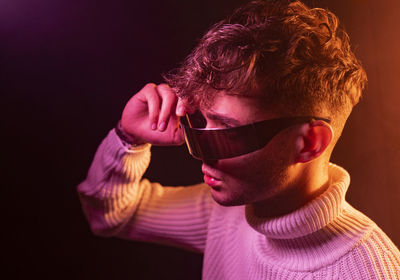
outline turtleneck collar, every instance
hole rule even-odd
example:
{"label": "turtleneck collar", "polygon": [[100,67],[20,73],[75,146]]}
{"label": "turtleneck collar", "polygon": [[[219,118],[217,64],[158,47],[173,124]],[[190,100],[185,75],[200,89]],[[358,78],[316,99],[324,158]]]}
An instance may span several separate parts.
{"label": "turtleneck collar", "polygon": [[347,171],[340,167],[331,163],[329,166],[329,173],[331,184],[324,193],[319,196],[302,207],[288,214],[282,216],[270,218],[262,218],[255,216],[251,207],[246,206],[246,218],[249,225],[257,231],[268,237],[278,239],[289,239],[296,238],[310,234],[319,230],[334,220],[342,211],[344,203],[345,194],[350,183],[350,177]]}
{"label": "turtleneck collar", "polygon": [[371,227],[371,221],[361,213],[350,206],[345,200],[345,195],[350,183],[350,177],[347,171],[340,167],[331,163],[329,167],[329,175],[331,184],[324,193],[297,210],[282,216],[271,218],[262,218],[255,216],[250,207],[245,206],[245,214],[247,222],[253,229],[259,233],[256,242],[260,254],[265,256],[270,261],[289,269],[309,271],[333,262],[350,250],[366,233]]}

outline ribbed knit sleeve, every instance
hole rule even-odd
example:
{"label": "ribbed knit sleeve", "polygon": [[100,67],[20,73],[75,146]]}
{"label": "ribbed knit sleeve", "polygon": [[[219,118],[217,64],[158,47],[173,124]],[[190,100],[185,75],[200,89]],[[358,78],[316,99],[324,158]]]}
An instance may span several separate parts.
{"label": "ribbed knit sleeve", "polygon": [[94,233],[101,236],[114,236],[129,239],[156,242],[180,247],[200,252],[204,250],[207,234],[208,223],[213,203],[207,186],[203,184],[186,187],[164,187],[157,183],[152,183],[142,177],[150,161],[150,145],[146,144],[129,149],[124,147],[113,129],[99,146],[86,178],[78,187],[78,191],[84,212]]}
{"label": "ribbed knit sleeve", "polygon": [[349,279],[391,279],[396,280],[400,279],[400,256],[397,248],[380,228],[374,228],[364,239],[360,241],[359,245],[350,252],[343,260],[343,265],[344,263],[348,269],[343,269],[343,275],[347,272]]}

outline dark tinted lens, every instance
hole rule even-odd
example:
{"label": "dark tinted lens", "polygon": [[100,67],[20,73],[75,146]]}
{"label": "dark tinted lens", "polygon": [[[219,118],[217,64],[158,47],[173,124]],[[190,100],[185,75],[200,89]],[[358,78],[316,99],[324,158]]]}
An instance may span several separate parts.
{"label": "dark tinted lens", "polygon": [[185,118],[181,118],[181,123],[184,130],[186,142],[189,150],[193,157],[204,160],[214,160],[234,157],[246,154],[260,149],[266,146],[271,139],[277,134],[288,127],[299,124],[308,122],[314,119],[325,121],[329,123],[329,119],[320,118],[308,116],[300,117],[291,117],[267,120],[233,128],[225,129],[205,129],[206,125],[206,121],[202,115],[192,115]]}
{"label": "dark tinted lens", "polygon": [[246,126],[229,129],[215,129],[193,128],[189,125],[189,121],[185,118],[181,118],[181,123],[184,129],[185,137],[190,154],[195,158],[212,160],[229,158],[245,154],[259,149],[259,143],[253,126]]}
{"label": "dark tinted lens", "polygon": [[207,122],[205,118],[201,112],[199,111],[197,111],[192,114],[188,115],[187,114],[188,121],[189,119],[190,127],[195,128],[204,128],[207,126]]}

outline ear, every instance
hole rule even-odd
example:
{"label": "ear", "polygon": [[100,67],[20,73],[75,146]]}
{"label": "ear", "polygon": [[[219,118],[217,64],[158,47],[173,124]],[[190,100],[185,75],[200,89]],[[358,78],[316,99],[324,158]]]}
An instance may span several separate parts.
{"label": "ear", "polygon": [[310,161],[320,156],[324,152],[331,142],[333,138],[333,132],[332,128],[329,124],[325,122],[320,120],[316,120],[311,123],[306,124],[301,128],[301,132],[296,142],[297,150],[296,163],[305,163]]}

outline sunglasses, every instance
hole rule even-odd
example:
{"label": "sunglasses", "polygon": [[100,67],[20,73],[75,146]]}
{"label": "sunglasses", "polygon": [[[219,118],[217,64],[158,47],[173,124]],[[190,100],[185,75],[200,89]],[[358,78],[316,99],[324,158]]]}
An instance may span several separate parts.
{"label": "sunglasses", "polygon": [[256,151],[266,146],[272,138],[282,131],[292,126],[310,122],[314,120],[321,120],[330,123],[330,119],[310,116],[288,117],[265,120],[241,126],[230,128],[206,128],[207,121],[199,110],[193,114],[188,114],[184,117],[180,117],[180,123],[185,135],[185,139],[189,152],[194,158],[202,160],[217,160],[235,157]]}

